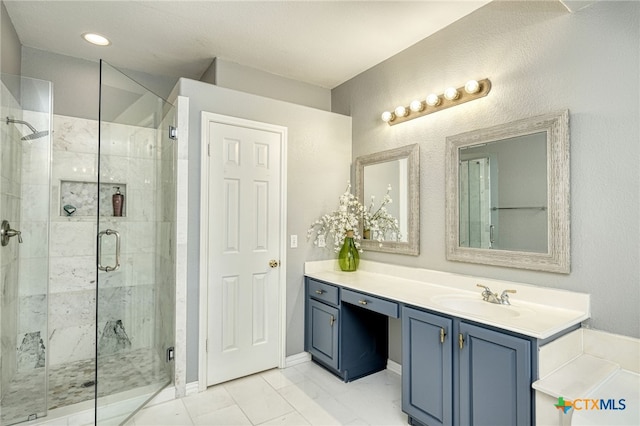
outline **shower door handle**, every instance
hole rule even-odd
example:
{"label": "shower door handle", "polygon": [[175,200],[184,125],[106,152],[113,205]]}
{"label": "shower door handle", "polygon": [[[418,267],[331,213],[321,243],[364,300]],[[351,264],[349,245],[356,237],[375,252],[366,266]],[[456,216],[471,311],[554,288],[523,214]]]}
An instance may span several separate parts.
{"label": "shower door handle", "polygon": [[[99,232],[98,237],[98,269],[102,271],[108,272],[112,272],[118,270],[120,266],[120,234],[116,231],[109,229]],[[109,236],[114,235],[116,239],[115,254],[115,266],[102,266],[102,237],[105,235]]]}

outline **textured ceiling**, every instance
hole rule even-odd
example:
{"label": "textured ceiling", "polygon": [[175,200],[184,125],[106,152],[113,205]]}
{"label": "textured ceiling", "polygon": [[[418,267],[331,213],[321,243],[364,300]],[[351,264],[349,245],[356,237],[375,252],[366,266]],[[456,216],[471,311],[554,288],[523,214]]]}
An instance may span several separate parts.
{"label": "textured ceiling", "polygon": [[[5,1],[7,10],[22,44],[28,47],[91,60],[104,59],[115,66],[160,75],[199,79],[215,57],[326,88],[332,88],[412,45],[487,3],[489,1],[322,1],[52,1]],[[112,42],[111,46],[101,48],[89,45],[79,35],[90,31],[106,35]]]}

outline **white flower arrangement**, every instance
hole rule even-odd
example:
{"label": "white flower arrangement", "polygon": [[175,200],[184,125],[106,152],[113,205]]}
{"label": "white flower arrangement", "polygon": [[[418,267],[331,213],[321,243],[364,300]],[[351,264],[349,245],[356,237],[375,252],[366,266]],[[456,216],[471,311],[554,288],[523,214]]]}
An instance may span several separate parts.
{"label": "white flower arrangement", "polygon": [[[383,200],[378,209],[374,211],[375,200],[375,196],[371,194],[371,200],[368,209],[365,213],[364,218],[364,224],[365,238],[369,238],[380,242],[387,240],[401,241],[401,236],[398,221],[395,217],[388,212],[386,206],[393,202],[390,193],[392,189],[391,185],[388,185],[386,194],[384,195]],[[371,235],[366,235],[368,230]]]}
{"label": "white flower arrangement", "polygon": [[365,212],[365,208],[350,191],[351,187],[349,182],[344,193],[340,196],[338,209],[329,214],[325,214],[315,221],[311,225],[307,232],[307,240],[312,239],[315,246],[319,247],[323,247],[329,239],[333,240],[333,248],[335,252],[339,252],[344,242],[348,231],[353,231],[354,242],[357,248],[361,253],[360,242],[361,237],[359,225]]}
{"label": "white flower arrangement", "polygon": [[318,247],[326,247],[328,241],[333,240],[333,250],[337,253],[342,247],[348,231],[352,231],[356,247],[361,253],[360,240],[362,239],[361,230],[369,233],[368,237],[381,243],[386,239],[400,240],[401,236],[399,231],[398,222],[387,210],[386,206],[392,202],[390,194],[392,185],[388,186],[387,191],[380,206],[374,212],[374,196],[371,197],[371,203],[366,209],[351,192],[351,186],[349,182],[345,191],[340,197],[338,209],[322,216],[311,224],[307,232],[307,240],[312,240],[314,245]]}

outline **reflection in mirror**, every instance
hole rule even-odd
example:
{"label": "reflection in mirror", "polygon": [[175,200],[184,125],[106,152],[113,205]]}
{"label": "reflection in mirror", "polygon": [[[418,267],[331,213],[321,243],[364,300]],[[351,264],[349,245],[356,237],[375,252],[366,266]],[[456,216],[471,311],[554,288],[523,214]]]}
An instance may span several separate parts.
{"label": "reflection in mirror", "polygon": [[569,272],[569,156],[568,111],[561,113],[527,119],[485,129],[465,133],[447,138],[447,259],[565,273]]}
{"label": "reflection in mirror", "polygon": [[531,134],[514,137],[479,145],[461,147],[459,152],[460,228],[459,246],[491,249],[536,252],[546,252],[548,247],[547,234],[547,174],[546,131]]}
{"label": "reflection in mirror", "polygon": [[[374,219],[386,215],[390,220],[394,220],[395,224],[384,228],[381,232],[380,239],[386,241],[396,241],[407,242],[408,228],[408,198],[406,194],[408,185],[407,158],[403,158],[398,160],[369,165],[364,167],[364,172],[363,204]],[[377,239],[378,235],[373,235],[365,228],[363,234],[365,238]]]}
{"label": "reflection in mirror", "polygon": [[[379,223],[386,223],[382,232],[363,230],[364,238],[360,242],[365,251],[376,251],[415,255],[419,255],[419,146],[417,144],[359,157],[356,160],[356,194],[361,203],[370,211],[370,215],[377,218]],[[396,221],[395,225],[390,225],[390,221]]]}

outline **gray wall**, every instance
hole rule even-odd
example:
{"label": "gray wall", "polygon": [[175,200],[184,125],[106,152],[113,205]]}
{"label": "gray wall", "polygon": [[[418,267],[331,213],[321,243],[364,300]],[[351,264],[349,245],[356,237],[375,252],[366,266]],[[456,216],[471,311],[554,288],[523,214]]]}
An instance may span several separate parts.
{"label": "gray wall", "polygon": [[329,111],[331,107],[331,90],[293,80],[252,68],[219,58],[215,58],[211,65],[199,80],[223,87],[298,104]]}
{"label": "gray wall", "polygon": [[[352,115],[353,123],[353,158],[374,152],[414,143],[420,143],[421,160],[421,256],[415,257],[365,252],[361,258],[405,265],[475,275],[590,293],[592,298],[592,317],[588,324],[594,328],[640,338],[640,307],[639,148],[640,3],[607,1],[570,13],[558,2],[493,2],[441,31],[332,90],[333,111]],[[446,261],[445,253],[445,136],[568,108],[570,112],[571,142],[571,239],[572,270],[569,275],[536,272]],[[488,97],[391,127],[380,120],[380,113],[433,91],[440,93],[449,85],[461,85],[470,78],[482,79],[491,78],[493,87]],[[398,339],[392,334],[392,358],[398,360]],[[393,322],[394,334],[399,326]]]}
{"label": "gray wall", "polygon": [[324,213],[336,208],[339,195],[343,192],[349,179],[351,158],[351,118],[342,115],[245,93],[187,79],[180,79],[178,95],[189,97],[189,184],[188,206],[187,337],[187,383],[198,380],[198,355],[200,204],[201,112],[205,111],[284,126],[288,128],[287,163],[287,235],[296,234],[299,240],[298,248],[288,248],[285,266],[287,277],[286,300],[287,356],[303,352],[304,320],[303,266],[305,261],[335,257],[330,251],[314,249],[306,240],[306,232],[311,222]]}
{"label": "gray wall", "polygon": [[21,44],[14,27],[10,19],[3,2],[0,2],[0,71],[3,73],[15,75],[20,75],[21,71],[21,59],[20,54]]}

